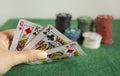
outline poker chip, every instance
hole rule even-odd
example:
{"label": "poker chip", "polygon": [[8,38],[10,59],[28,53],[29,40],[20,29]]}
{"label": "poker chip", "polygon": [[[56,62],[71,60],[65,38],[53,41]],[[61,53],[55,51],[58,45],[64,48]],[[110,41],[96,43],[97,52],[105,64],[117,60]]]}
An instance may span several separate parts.
{"label": "poker chip", "polygon": [[69,28],[70,27],[70,23],[72,16],[71,14],[65,13],[60,13],[56,15],[56,21],[55,19],[56,26],[55,24],[56,29],[57,29],[62,33],[64,33],[65,29]]}
{"label": "poker chip", "polygon": [[92,31],[93,25],[93,19],[91,17],[87,16],[81,16],[77,18],[78,24],[78,28],[82,30],[84,32]]}
{"label": "poker chip", "polygon": [[84,37],[82,36],[83,32],[81,30],[81,35],[80,33],[78,40],[77,38],[77,42],[80,44],[83,44]]}
{"label": "poker chip", "polygon": [[96,49],[100,47],[100,45],[102,37],[100,34],[93,32],[85,32],[82,34],[84,38],[83,45],[85,47],[92,49]]}
{"label": "poker chip", "polygon": [[74,41],[78,41],[77,40],[79,37],[81,33],[81,30],[79,29],[75,29],[67,28],[64,33],[64,35],[68,37],[70,39]]}
{"label": "poker chip", "polygon": [[95,24],[96,32],[99,33],[102,37],[102,43],[107,44],[112,44],[113,42],[112,37],[111,39],[112,35],[112,23],[113,17],[110,15],[100,15],[98,16],[97,16],[95,20]]}

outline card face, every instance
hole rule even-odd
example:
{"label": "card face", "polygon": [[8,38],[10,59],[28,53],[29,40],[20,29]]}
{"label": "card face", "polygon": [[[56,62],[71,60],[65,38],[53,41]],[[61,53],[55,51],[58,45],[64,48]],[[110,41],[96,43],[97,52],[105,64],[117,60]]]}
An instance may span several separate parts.
{"label": "card face", "polygon": [[[15,34],[11,45],[10,50],[17,51],[21,51],[25,45],[31,34],[33,30],[36,26],[37,25],[33,23],[23,19],[20,19],[17,27],[16,32]],[[42,27],[42,26],[41,25],[41,27]]]}
{"label": "card face", "polygon": [[40,61],[41,64],[48,63],[48,62],[52,62],[64,59],[69,59],[67,58],[75,57],[83,55],[85,55],[85,53],[84,52],[78,44],[77,42],[72,42],[67,44],[53,49],[47,50],[46,51],[48,55],[48,58],[45,60]]}
{"label": "card face", "polygon": [[36,24],[35,23],[35,27],[34,27],[32,32],[30,36],[27,41],[25,46],[29,44],[29,42],[35,38],[35,36],[36,36],[44,29],[43,26]]}
{"label": "card face", "polygon": [[30,43],[26,46],[25,47],[23,50],[38,49],[46,50],[58,47],[59,46],[65,45],[66,44],[72,41],[66,37],[55,28],[51,25],[49,25],[41,31]]}
{"label": "card face", "polygon": [[85,55],[85,53],[84,52],[78,44],[77,42],[71,42],[65,45],[54,48],[49,50],[45,50],[47,53],[48,58],[46,59],[41,60],[39,61],[33,62],[30,64],[46,64],[47,63],[56,61],[64,59],[68,59],[72,57],[77,57],[78,56]]}

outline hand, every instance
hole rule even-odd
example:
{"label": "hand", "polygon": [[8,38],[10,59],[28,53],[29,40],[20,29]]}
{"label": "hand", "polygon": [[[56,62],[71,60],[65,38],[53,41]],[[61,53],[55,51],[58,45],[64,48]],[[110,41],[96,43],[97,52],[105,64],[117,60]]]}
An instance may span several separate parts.
{"label": "hand", "polygon": [[20,51],[12,51],[8,50],[9,47],[13,38],[13,37],[15,30],[5,30],[7,31],[0,32],[0,76],[4,74],[11,68],[15,65],[22,63],[30,62],[33,61],[47,58],[47,53],[43,51],[39,50],[34,50]]}

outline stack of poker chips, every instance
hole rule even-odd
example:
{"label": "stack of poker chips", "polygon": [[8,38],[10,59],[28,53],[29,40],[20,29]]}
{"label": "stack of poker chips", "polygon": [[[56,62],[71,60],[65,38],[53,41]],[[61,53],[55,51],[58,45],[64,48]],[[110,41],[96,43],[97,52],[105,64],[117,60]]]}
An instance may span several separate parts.
{"label": "stack of poker chips", "polygon": [[70,39],[74,41],[78,41],[77,40],[79,37],[81,33],[81,30],[79,29],[75,29],[67,28],[64,33],[64,35],[68,37]]}
{"label": "stack of poker chips", "polygon": [[78,24],[78,28],[82,30],[83,32],[87,32],[92,31],[93,27],[93,21],[92,17],[88,16],[81,16],[77,18]]}
{"label": "stack of poker chips", "polygon": [[84,43],[83,42],[84,36],[83,38],[82,33],[86,32],[93,31],[92,28],[93,30],[93,18],[89,16],[80,16],[77,18],[78,26],[78,27],[82,32],[78,40],[78,43],[80,44]]}
{"label": "stack of poker chips", "polygon": [[56,15],[56,23],[55,21],[56,25],[56,27],[55,25],[56,29],[57,29],[62,33],[64,33],[65,29],[69,28],[70,26],[70,22],[72,17],[73,16],[67,13],[60,13]]}
{"label": "stack of poker chips", "polygon": [[84,39],[83,44],[83,46],[91,49],[96,49],[100,47],[100,45],[102,37],[100,34],[93,32],[84,32],[83,35]]}
{"label": "stack of poker chips", "polygon": [[102,43],[107,44],[112,44],[113,42],[112,37],[111,39],[112,35],[112,23],[113,17],[110,15],[101,15],[97,16],[97,18],[95,20],[95,25],[97,34],[98,32],[102,37]]}

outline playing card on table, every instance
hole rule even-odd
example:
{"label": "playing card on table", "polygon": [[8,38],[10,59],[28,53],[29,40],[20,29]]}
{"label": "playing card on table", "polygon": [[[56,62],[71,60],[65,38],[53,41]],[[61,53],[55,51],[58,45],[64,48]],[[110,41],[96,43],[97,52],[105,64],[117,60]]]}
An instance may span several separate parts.
{"label": "playing card on table", "polygon": [[30,64],[45,64],[50,62],[59,61],[57,60],[67,59],[73,57],[82,56],[80,55],[85,55],[85,53],[84,52],[78,44],[77,42],[71,42],[65,45],[54,48],[49,50],[45,50],[47,53],[48,58],[46,59],[41,60],[39,61],[33,62]]}
{"label": "playing card on table", "polygon": [[[39,27],[39,30],[42,30],[43,27],[41,26],[39,26],[36,24],[23,19],[20,19],[15,33],[11,46],[10,45],[10,50],[19,51],[21,51],[25,45],[27,41],[29,38],[29,36],[32,40],[32,37],[35,37],[30,35],[33,35],[30,33],[33,33],[33,30],[37,27]],[[38,30],[38,32],[39,32],[39,31]],[[29,41],[30,41],[30,40],[29,39]]]}
{"label": "playing card on table", "polygon": [[55,28],[51,25],[49,25],[41,31],[30,43],[29,41],[29,44],[25,46],[23,50],[38,49],[39,49],[42,50],[40,49],[45,50],[52,49],[53,48],[64,45],[72,41],[66,37]]}

